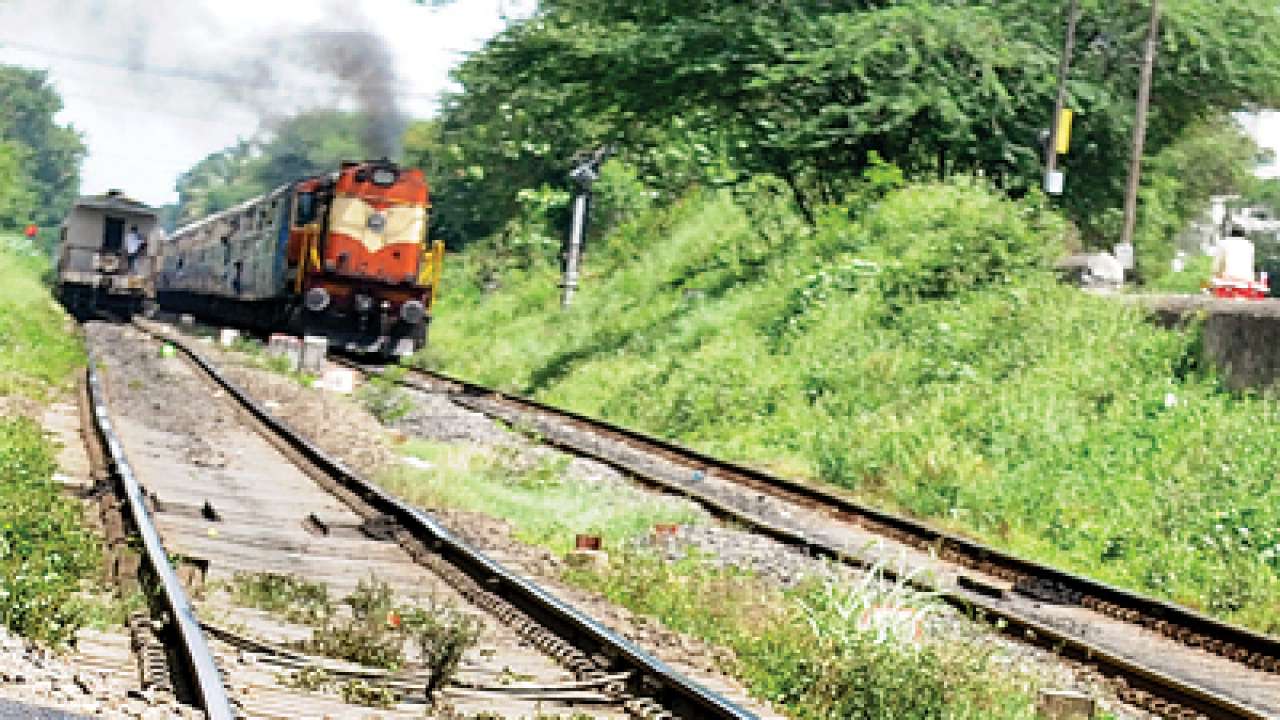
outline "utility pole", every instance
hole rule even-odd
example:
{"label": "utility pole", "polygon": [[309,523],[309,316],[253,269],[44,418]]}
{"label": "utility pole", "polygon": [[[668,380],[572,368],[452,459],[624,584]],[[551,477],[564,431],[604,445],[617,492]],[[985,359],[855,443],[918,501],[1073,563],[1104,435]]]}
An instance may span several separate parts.
{"label": "utility pole", "polygon": [[1125,202],[1124,224],[1121,239],[1121,245],[1131,247],[1136,223],[1137,197],[1140,181],[1140,174],[1145,140],[1147,117],[1160,16],[1160,0],[1151,0],[1150,23],[1140,77],[1131,160]]}
{"label": "utility pole", "polygon": [[1050,125],[1049,135],[1044,159],[1045,173],[1044,183],[1047,191],[1052,185],[1051,180],[1056,170],[1059,136],[1062,112],[1065,106],[1067,87],[1066,85],[1070,70],[1071,61],[1074,49],[1076,28],[1079,16],[1079,0],[1070,0],[1068,11],[1067,25],[1063,51],[1058,70],[1058,90]]}

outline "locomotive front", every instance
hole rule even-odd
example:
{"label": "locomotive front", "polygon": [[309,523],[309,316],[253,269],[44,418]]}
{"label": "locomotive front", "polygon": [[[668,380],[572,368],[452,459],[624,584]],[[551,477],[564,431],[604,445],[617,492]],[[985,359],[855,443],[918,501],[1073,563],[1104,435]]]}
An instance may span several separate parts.
{"label": "locomotive front", "polygon": [[304,269],[296,274],[294,291],[300,296],[305,331],[328,334],[331,344],[357,351],[407,356],[425,344],[435,289],[440,276],[443,244],[427,245],[429,190],[421,170],[400,168],[388,161],[344,164],[337,174],[302,181],[295,187],[289,250],[291,265]]}

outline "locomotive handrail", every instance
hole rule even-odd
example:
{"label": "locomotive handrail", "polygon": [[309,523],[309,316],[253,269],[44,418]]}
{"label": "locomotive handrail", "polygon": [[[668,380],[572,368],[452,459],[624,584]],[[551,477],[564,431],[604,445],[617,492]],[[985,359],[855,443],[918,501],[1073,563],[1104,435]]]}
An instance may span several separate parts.
{"label": "locomotive handrail", "polygon": [[429,309],[433,308],[437,296],[442,274],[445,245],[443,241],[438,240],[434,242],[433,251],[433,273],[431,281],[431,291],[429,301]]}

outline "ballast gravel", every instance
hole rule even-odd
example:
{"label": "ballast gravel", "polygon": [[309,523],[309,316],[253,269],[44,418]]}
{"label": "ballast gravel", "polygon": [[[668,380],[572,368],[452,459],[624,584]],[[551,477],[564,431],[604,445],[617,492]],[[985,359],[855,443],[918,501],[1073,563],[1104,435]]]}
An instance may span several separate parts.
{"label": "ballast gravel", "polygon": [[203,713],[165,698],[139,692],[132,685],[110,672],[78,666],[71,657],[54,653],[0,628],[0,717],[27,718],[92,718],[160,720],[170,718],[203,718]]}

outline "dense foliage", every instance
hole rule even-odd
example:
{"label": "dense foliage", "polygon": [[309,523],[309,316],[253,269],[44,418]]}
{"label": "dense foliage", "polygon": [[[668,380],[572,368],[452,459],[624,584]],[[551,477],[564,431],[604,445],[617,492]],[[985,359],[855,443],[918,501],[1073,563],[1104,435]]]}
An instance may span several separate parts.
{"label": "dense foliage", "polygon": [[69,324],[39,280],[45,264],[32,248],[0,238],[0,523],[0,622],[11,630],[45,642],[66,642],[85,620],[84,605],[77,600],[82,581],[98,567],[96,539],[82,525],[79,501],[64,496],[51,478],[54,471],[53,448],[38,424],[17,410],[31,400],[43,400],[66,383],[73,369],[84,360]]}
{"label": "dense foliage", "polygon": [[86,149],[80,135],[74,128],[57,124],[55,116],[62,108],[62,100],[50,83],[46,72],[4,65],[0,65],[0,166],[0,229],[11,229],[33,222],[45,227],[57,227],[79,192],[79,170]]}
{"label": "dense foliage", "polygon": [[243,141],[206,157],[179,178],[176,187],[179,195],[178,206],[169,210],[172,225],[182,225],[227,208],[289,182],[311,175],[336,170],[340,162],[373,159],[362,141],[365,118],[359,114],[335,111],[310,111],[284,120],[261,142]]}
{"label": "dense foliage", "polygon": [[486,292],[483,271],[492,253],[482,245],[453,262],[433,333],[433,359],[453,371],[704,447],[710,451],[849,487],[867,500],[958,528],[1000,546],[1272,631],[1278,630],[1269,603],[1280,588],[1280,522],[1273,484],[1280,462],[1266,419],[1277,412],[1269,402],[1227,393],[1200,363],[1198,332],[1154,328],[1134,308],[1059,285],[1043,267],[1067,225],[1036,196],[1014,203],[978,182],[962,180],[890,190],[882,200],[861,199],[862,212],[819,209],[814,227],[799,218],[777,186],[758,180],[747,193],[699,192],[673,206],[642,212],[594,247],[578,305],[560,312],[554,260],[539,260],[523,271],[508,270],[500,290]]}
{"label": "dense foliage", "polygon": [[[848,196],[877,159],[897,165],[911,180],[980,173],[1015,198],[1039,183],[1043,130],[1053,102],[1065,4],[1054,0],[930,2],[923,0],[807,0],[779,3],[768,0],[631,3],[614,0],[546,0],[532,19],[515,24],[465,61],[455,74],[463,90],[448,99],[441,116],[409,138],[408,157],[436,168],[438,229],[455,246],[505,231],[522,212],[520,194],[547,186],[563,190],[570,156],[603,143],[617,146],[648,186],[669,200],[691,185],[736,184],[762,172],[781,178],[811,222],[816,207]],[[1266,0],[1224,4],[1203,0],[1169,0],[1161,31],[1147,151],[1154,159],[1179,146],[1147,173],[1140,258],[1150,276],[1163,269],[1172,237],[1201,203],[1200,184],[1225,193],[1254,159],[1227,113],[1280,100],[1280,56],[1271,40],[1280,29],[1280,17]],[[1116,4],[1084,0],[1068,101],[1077,114],[1070,154],[1063,158],[1068,190],[1060,202],[1086,244],[1110,246],[1118,231],[1146,13],[1145,3]],[[1225,143],[1211,168],[1189,160],[1208,141]]]}

